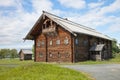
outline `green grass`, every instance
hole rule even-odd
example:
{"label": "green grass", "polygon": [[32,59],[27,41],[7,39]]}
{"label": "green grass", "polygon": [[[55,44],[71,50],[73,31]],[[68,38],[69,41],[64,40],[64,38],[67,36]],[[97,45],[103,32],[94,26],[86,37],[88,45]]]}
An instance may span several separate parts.
{"label": "green grass", "polygon": [[0,59],[0,64],[13,64],[22,65],[31,63],[35,63],[34,62],[33,60],[21,61],[17,58],[13,59]]}
{"label": "green grass", "polygon": [[[30,61],[20,61],[17,59],[13,59],[9,60],[3,59],[5,60],[0,60],[0,65],[4,65],[2,66],[0,66],[0,80],[94,80],[92,79],[86,74],[72,70],[65,68],[59,67],[58,65],[52,64],[42,63]],[[11,66],[12,63],[12,65],[16,64],[18,66]]]}
{"label": "green grass", "polygon": [[[46,63],[35,62],[31,60],[29,61],[19,61],[19,59],[2,59],[4,60],[0,60],[0,80],[92,80],[94,79],[90,78],[88,74],[81,72],[79,72],[65,68],[59,67],[60,66],[56,64]],[[120,54],[116,54],[114,58],[108,60],[102,61],[87,61],[75,63],[73,64],[80,64],[78,65],[85,64],[117,64],[115,63],[120,64]],[[69,64],[67,63],[62,63],[65,64]],[[72,64],[71,62],[70,64]]]}

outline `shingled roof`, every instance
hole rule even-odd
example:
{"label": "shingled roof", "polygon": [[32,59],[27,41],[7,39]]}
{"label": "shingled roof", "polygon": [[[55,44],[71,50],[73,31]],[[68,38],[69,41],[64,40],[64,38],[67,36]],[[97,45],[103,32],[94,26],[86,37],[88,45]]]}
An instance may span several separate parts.
{"label": "shingled roof", "polygon": [[30,49],[21,49],[19,53],[19,55],[21,51],[25,54],[32,54],[32,50]]}
{"label": "shingled roof", "polygon": [[27,35],[25,38],[26,39],[33,39],[33,35],[31,35],[31,34],[35,28],[36,26],[39,22],[40,21],[42,20],[43,16],[46,16],[58,24],[65,29],[71,33],[75,36],[77,36],[77,33],[79,33],[93,36],[98,37],[109,40],[113,40],[111,38],[106,35],[103,34],[99,32],[94,29],[84,26],[79,24],[66,19],[62,18],[50,13],[43,11],[43,13],[35,24],[31,30]]}

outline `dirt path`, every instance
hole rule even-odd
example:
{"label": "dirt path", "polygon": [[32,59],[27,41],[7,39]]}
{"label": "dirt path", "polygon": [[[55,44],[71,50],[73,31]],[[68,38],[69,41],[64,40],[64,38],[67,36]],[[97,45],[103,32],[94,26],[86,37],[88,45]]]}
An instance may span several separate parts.
{"label": "dirt path", "polygon": [[99,64],[95,65],[64,65],[63,67],[69,68],[72,69],[79,71],[81,71],[85,72],[89,74],[97,80],[120,80],[120,64]]}

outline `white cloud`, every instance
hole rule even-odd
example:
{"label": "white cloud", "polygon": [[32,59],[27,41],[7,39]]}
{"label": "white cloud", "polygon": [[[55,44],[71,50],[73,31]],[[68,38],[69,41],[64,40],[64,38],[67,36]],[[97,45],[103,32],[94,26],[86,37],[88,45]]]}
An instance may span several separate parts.
{"label": "white cloud", "polygon": [[[107,31],[110,31],[107,33],[114,32],[120,32],[120,17],[118,17],[111,15],[106,16],[105,14],[108,13],[115,11],[120,10],[119,4],[120,2],[119,0],[117,0],[113,3],[107,6],[99,7],[103,4],[105,3],[103,2],[96,4],[92,3],[88,5],[91,6],[91,9],[85,13],[84,14],[76,13],[72,12],[62,11],[59,9],[53,9],[54,5],[53,4],[50,0],[32,0],[33,12],[29,13],[24,11],[24,9],[22,5],[22,0],[9,0],[5,1],[6,0],[2,0],[6,2],[8,3],[5,3],[0,0],[0,6],[11,6],[15,7],[15,10],[11,11],[3,10],[0,10],[0,45],[8,45],[6,46],[12,45],[12,47],[14,47],[13,44],[17,44],[22,47],[29,47],[24,45],[30,45],[30,43],[32,44],[34,43],[28,42],[26,41],[24,44],[22,39],[26,36],[26,35],[28,32],[32,27],[41,14],[43,9],[47,11],[55,14],[58,15],[66,17],[71,20],[79,23],[86,26],[90,27],[95,28],[106,25],[106,24],[110,24],[111,25],[108,29]],[[79,9],[84,8],[86,4],[85,1],[81,0],[75,0],[77,1],[71,0],[59,0],[60,3],[65,6],[71,8]],[[3,15],[5,11],[7,11],[7,14],[10,14],[8,15]],[[8,2],[7,2],[7,1],[10,1],[12,2]],[[65,15],[67,16],[64,16]]]}
{"label": "white cloud", "polygon": [[91,8],[96,8],[101,6],[105,3],[103,1],[99,2],[94,3],[96,2],[88,4],[88,7]]}
{"label": "white cloud", "polygon": [[120,10],[120,5],[119,7],[120,3],[120,0],[115,0],[113,3],[108,6],[102,7],[98,13],[100,14],[104,14],[113,12],[118,10],[119,8]]}
{"label": "white cloud", "polygon": [[57,9],[53,9],[53,3],[49,0],[32,0],[32,4],[34,9],[35,9],[35,13],[40,16],[43,10],[54,14],[59,15],[63,13],[61,10]]}
{"label": "white cloud", "polygon": [[[100,27],[104,27],[102,26],[106,27],[107,30],[108,28],[108,26],[109,28],[111,24],[112,25],[110,29],[105,32],[109,31],[113,32],[118,31],[120,31],[119,26],[120,26],[120,22],[118,21],[120,21],[120,17],[119,17],[112,15],[107,15],[106,17],[106,14],[113,11],[113,10],[110,11],[111,8],[114,7],[114,11],[118,11],[119,10],[120,11],[119,7],[120,9],[120,7],[117,6],[119,6],[118,3],[120,1],[116,1],[110,5],[106,6],[100,7],[104,2],[102,2],[100,6],[99,3],[96,8],[91,8],[90,10],[83,14],[78,14],[80,13],[76,14],[75,14],[71,12],[67,12],[66,14],[69,13],[70,14],[71,13],[71,15],[67,15],[66,17],[69,17],[67,18],[73,21],[89,27],[95,28]],[[110,9],[108,10],[103,10],[105,9]],[[114,27],[116,29],[111,29]],[[101,11],[102,9],[102,13]]]}
{"label": "white cloud", "polygon": [[37,13],[41,13],[43,9],[44,10],[49,11],[51,10],[53,5],[50,1],[51,0],[32,0],[32,3],[34,8]]}
{"label": "white cloud", "polygon": [[5,6],[3,7],[7,6],[10,6],[15,4],[14,0],[0,0],[0,6]]}
{"label": "white cloud", "polygon": [[120,23],[114,23],[116,24],[112,24],[109,28],[107,32],[111,32],[112,33],[116,32],[120,32]]}
{"label": "white cloud", "polygon": [[85,7],[86,5],[85,0],[58,0],[62,5],[67,7],[70,8],[81,9]]}
{"label": "white cloud", "polygon": [[[43,9],[44,10],[49,11],[53,13],[59,14],[62,12],[59,10],[53,10],[52,8],[53,4],[48,0],[32,0],[32,3],[34,11],[30,13],[25,11],[23,6],[22,4],[22,0],[17,0],[13,1],[9,0],[7,1],[12,1],[8,3],[10,4],[5,6],[7,7],[11,6],[15,8],[15,10],[4,10],[5,11],[1,10],[0,11],[0,30],[1,28],[0,33],[0,45],[3,45],[3,47],[9,47],[9,46],[15,47],[17,46],[16,45],[22,46],[25,47],[29,47],[24,45],[28,44],[31,45],[33,44],[32,41],[28,43],[28,41],[26,41],[23,45],[23,39],[27,34],[33,26],[36,21],[39,17],[41,14]],[[7,11],[7,15],[5,15],[5,12]],[[14,45],[15,45],[15,46],[12,46]]]}

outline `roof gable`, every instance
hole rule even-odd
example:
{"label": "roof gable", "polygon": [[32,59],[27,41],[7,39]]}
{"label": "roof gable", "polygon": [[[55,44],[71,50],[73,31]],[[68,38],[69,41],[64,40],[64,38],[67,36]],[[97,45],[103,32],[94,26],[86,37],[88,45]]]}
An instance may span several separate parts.
{"label": "roof gable", "polygon": [[23,53],[24,54],[32,54],[32,51],[29,49],[21,49],[19,53],[19,55],[22,51]]}
{"label": "roof gable", "polygon": [[67,30],[75,36],[77,36],[76,32],[77,33],[79,33],[93,36],[103,38],[109,40],[113,40],[111,38],[103,34],[98,32],[94,29],[84,26],[74,22],[68,20],[57,16],[47,12],[43,11],[43,13],[35,24],[31,30],[25,38],[26,39],[33,39],[33,36],[35,36],[30,34],[33,33],[35,28],[36,28],[36,25],[41,21],[44,16],[46,16],[58,24],[62,27]]}

